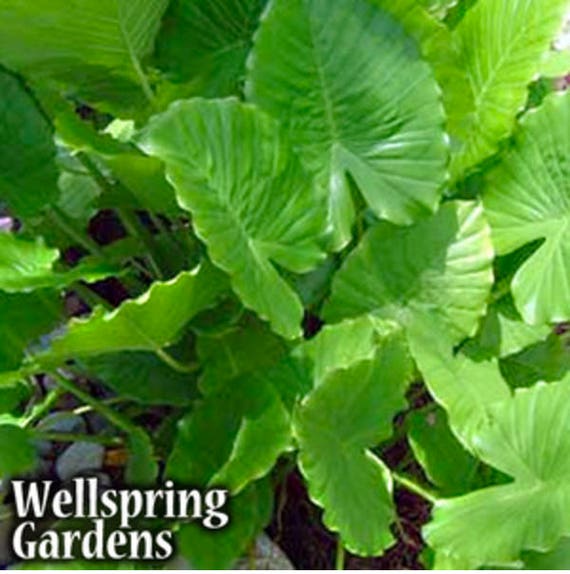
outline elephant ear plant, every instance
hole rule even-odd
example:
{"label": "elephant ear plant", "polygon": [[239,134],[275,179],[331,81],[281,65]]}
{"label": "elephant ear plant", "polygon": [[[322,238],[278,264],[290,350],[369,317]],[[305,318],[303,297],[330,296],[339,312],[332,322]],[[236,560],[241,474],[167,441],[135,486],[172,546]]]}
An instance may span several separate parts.
{"label": "elephant ear plant", "polygon": [[[568,567],[570,528],[570,356],[566,322],[570,321],[570,95],[563,92],[570,56],[563,36],[570,0],[400,0],[76,0],[3,0],[0,9],[0,197],[5,225],[0,238],[0,479],[41,475],[41,444],[62,450],[71,442],[98,442],[123,457],[116,478],[123,485],[152,486],[171,480],[181,485],[229,488],[231,526],[213,533],[192,522],[172,522],[181,555],[195,568],[227,568],[243,555],[272,518],[274,492],[287,473],[300,471],[312,501],[323,510],[321,523],[337,538],[337,567],[343,566],[347,555],[381,556],[394,545],[401,529],[395,490],[403,488],[426,500],[432,512],[423,529],[422,565],[429,568]],[[45,418],[92,411],[108,421],[101,432],[62,433],[46,431]],[[396,463],[385,454],[402,439],[409,447],[408,463]],[[420,390],[423,407],[409,399]]]}

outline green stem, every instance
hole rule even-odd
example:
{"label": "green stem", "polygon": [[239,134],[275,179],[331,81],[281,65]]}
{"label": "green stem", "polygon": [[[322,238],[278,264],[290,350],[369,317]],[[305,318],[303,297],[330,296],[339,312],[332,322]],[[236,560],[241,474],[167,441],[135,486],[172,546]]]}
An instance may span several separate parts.
{"label": "green stem", "polygon": [[117,437],[107,437],[103,436],[69,433],[45,432],[38,431],[32,433],[36,439],[57,442],[83,442],[94,443],[109,446],[114,446],[122,444],[122,441]]}
{"label": "green stem", "polygon": [[93,240],[89,236],[86,232],[78,229],[75,222],[56,205],[50,207],[49,214],[51,218],[69,238],[84,249],[89,253],[97,256],[104,260],[107,259],[106,255],[100,246]]}
{"label": "green stem", "polygon": [[345,549],[339,536],[336,547],[336,551],[335,570],[345,570]]}
{"label": "green stem", "polygon": [[138,429],[130,420],[101,401],[97,399],[84,390],[80,388],[56,371],[48,373],[61,388],[77,397],[80,400],[91,407],[119,429],[127,433],[131,433]]}
{"label": "green stem", "polygon": [[[78,229],[75,222],[57,206],[52,206],[48,213],[52,220],[61,230],[65,234],[77,245],[83,248],[89,255],[94,256],[111,265],[112,263],[102,247],[90,237],[87,233],[82,230]],[[134,260],[132,260],[133,265],[140,271],[147,275],[148,271],[144,267]],[[146,287],[145,284],[137,280],[135,287]]]}
{"label": "green stem", "polygon": [[[158,278],[163,278],[163,273],[158,263],[160,257],[158,256],[155,243],[151,233],[140,222],[135,215],[124,209],[118,207],[117,212],[125,228],[129,234],[140,239],[147,250],[147,257],[150,265]],[[114,194],[116,189],[120,188],[123,193],[132,196],[132,192],[122,184],[115,184],[109,181],[94,162],[87,154],[80,152],[77,157],[97,183],[105,192]]]}
{"label": "green stem", "polygon": [[[104,401],[100,401],[104,404],[108,406],[116,405],[125,402],[129,402],[130,399],[123,397],[114,397]],[[93,407],[88,405],[84,405],[73,410],[72,413],[75,415],[82,415],[89,412],[94,411]]]}
{"label": "green stem", "polygon": [[24,419],[23,424],[27,428],[40,419],[49,412],[51,408],[55,405],[63,393],[62,389],[56,388],[49,391],[49,392],[41,403],[33,408],[32,411],[28,417]]}
{"label": "green stem", "polygon": [[157,252],[156,245],[153,235],[149,231],[139,220],[136,214],[122,208],[117,208],[116,210],[129,235],[139,238],[147,250],[146,257],[151,268],[156,277],[160,279],[164,279],[165,275],[159,264],[160,257]]}
{"label": "green stem", "polygon": [[437,503],[438,498],[436,495],[412,480],[396,472],[392,472],[392,476],[395,482],[396,482],[408,490],[420,496],[428,501],[433,504]]}
{"label": "green stem", "polygon": [[197,372],[200,369],[200,365],[197,363],[190,363],[186,364],[182,363],[173,357],[168,353],[162,349],[156,349],[154,352],[163,362],[169,366],[174,370],[181,373],[190,374]]}
{"label": "green stem", "polygon": [[72,288],[87,305],[92,309],[98,306],[102,306],[104,309],[109,310],[113,309],[113,306],[105,299],[93,290],[81,283],[77,281]]}

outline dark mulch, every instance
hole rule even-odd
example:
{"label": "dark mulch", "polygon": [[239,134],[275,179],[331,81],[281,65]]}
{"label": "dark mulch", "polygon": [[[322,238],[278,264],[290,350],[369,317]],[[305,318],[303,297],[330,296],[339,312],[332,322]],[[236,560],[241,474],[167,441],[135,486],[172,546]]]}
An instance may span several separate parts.
{"label": "dark mulch", "polygon": [[[302,478],[297,471],[293,471],[286,478],[277,490],[274,518],[267,530],[269,535],[283,550],[297,569],[335,569],[336,537],[325,529],[322,524],[322,511],[310,501]],[[344,568],[357,570],[372,569],[424,569],[420,557],[424,545],[421,535],[421,527],[429,520],[430,510],[428,503],[414,494],[401,489],[396,489],[395,498],[399,520],[392,531],[397,542],[380,557],[374,558],[361,558],[347,554]]]}

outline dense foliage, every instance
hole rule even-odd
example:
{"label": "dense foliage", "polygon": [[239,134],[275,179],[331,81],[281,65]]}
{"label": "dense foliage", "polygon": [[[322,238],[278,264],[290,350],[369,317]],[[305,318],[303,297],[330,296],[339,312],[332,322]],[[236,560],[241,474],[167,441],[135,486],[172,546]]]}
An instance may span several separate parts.
{"label": "dense foliage", "polygon": [[[192,523],[175,524],[181,554],[196,567],[228,568],[272,518],[273,483],[297,465],[328,529],[338,535],[339,547],[361,556],[379,556],[395,542],[395,483],[426,498],[434,508],[424,530],[426,567],[560,566],[570,564],[570,358],[565,322],[570,320],[570,98],[555,80],[570,70],[570,53],[561,41],[569,0],[211,0],[1,0],[0,15],[0,195],[8,227],[0,237],[0,478],[33,473],[38,464],[37,440],[82,440],[81,436],[50,436],[41,423],[68,392],[112,423],[97,439],[125,451],[124,483],[144,486],[170,478],[182,484],[226,486],[233,494],[231,528],[209,533]],[[422,472],[411,475],[383,461],[385,447],[395,440],[393,418],[406,411],[395,432],[405,434]],[[424,384],[433,400],[410,411],[406,397],[411,384]]]}

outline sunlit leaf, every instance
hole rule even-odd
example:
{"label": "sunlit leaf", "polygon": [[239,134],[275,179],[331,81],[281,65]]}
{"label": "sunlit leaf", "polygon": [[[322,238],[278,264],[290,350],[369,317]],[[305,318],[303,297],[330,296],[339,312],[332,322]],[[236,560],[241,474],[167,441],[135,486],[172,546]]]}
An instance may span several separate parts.
{"label": "sunlit leaf", "polygon": [[432,522],[424,529],[428,542],[434,549],[471,560],[472,567],[512,565],[519,560],[522,550],[548,551],[554,548],[562,536],[570,535],[570,496],[568,485],[570,453],[569,426],[570,385],[568,379],[559,383],[539,384],[530,389],[518,390],[513,399],[504,401],[492,407],[490,420],[480,428],[474,439],[478,455],[486,462],[512,477],[513,482],[476,491],[461,497],[437,501]]}
{"label": "sunlit leaf", "polygon": [[175,187],[180,205],[191,212],[196,233],[207,244],[209,254],[213,261],[230,275],[234,289],[246,306],[253,309],[264,319],[268,319],[275,331],[288,338],[299,336],[303,311],[299,298],[278,273],[275,264],[300,273],[308,271],[323,258],[320,243],[325,224],[325,206],[273,120],[251,107],[232,100],[210,102],[198,99],[173,104],[167,112],[153,118],[142,138],[143,148],[151,155],[162,159],[166,165],[168,177]]}
{"label": "sunlit leaf", "polygon": [[570,139],[566,128],[570,122],[570,95],[557,94],[548,98],[538,110],[529,114],[522,120],[511,148],[507,151],[502,162],[490,173],[488,187],[484,195],[485,212],[491,225],[494,246],[499,254],[505,254],[538,239],[544,239],[544,243],[516,272],[511,286],[515,303],[525,321],[534,325],[570,320],[570,201],[568,179],[570,172]]}
{"label": "sunlit leaf", "polygon": [[409,223],[435,210],[446,178],[447,147],[444,132],[444,117],[438,89],[429,66],[422,60],[414,42],[394,19],[380,8],[364,0],[277,0],[272,3],[263,18],[249,62],[249,74],[246,92],[249,99],[262,107],[284,124],[305,165],[327,195],[336,248],[348,243],[355,210],[347,177],[353,178],[367,203],[378,216],[400,224]]}
{"label": "sunlit leaf", "polygon": [[325,509],[324,523],[332,531],[339,532],[342,542],[347,549],[360,555],[377,555],[390,545],[393,539],[389,528],[395,517],[392,499],[392,482],[388,468],[369,449],[390,436],[392,429],[392,417],[405,406],[404,394],[411,375],[411,364],[404,337],[390,334],[379,345],[376,356],[356,363],[347,369],[334,370],[303,400],[296,413],[294,427],[300,449],[299,465],[308,482],[311,498]]}

